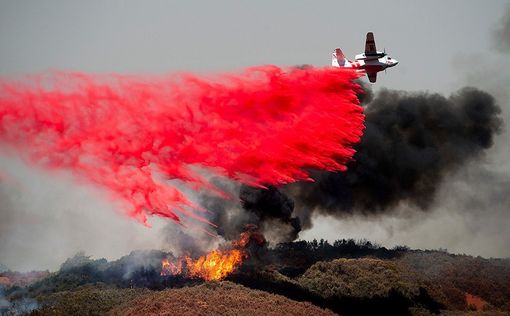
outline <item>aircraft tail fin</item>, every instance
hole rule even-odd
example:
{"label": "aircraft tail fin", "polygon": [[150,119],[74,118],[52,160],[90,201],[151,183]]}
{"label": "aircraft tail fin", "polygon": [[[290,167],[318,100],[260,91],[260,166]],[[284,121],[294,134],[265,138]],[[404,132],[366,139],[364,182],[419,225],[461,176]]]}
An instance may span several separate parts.
{"label": "aircraft tail fin", "polygon": [[351,66],[350,62],[346,59],[344,54],[340,48],[336,48],[334,52],[332,54],[332,66],[335,67],[351,67]]}

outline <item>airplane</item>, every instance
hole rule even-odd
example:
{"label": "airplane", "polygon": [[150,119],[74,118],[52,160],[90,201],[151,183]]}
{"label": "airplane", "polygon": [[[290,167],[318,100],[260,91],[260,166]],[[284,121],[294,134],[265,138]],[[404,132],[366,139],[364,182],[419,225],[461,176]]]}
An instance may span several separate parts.
{"label": "airplane", "polygon": [[366,73],[371,83],[375,83],[377,79],[377,73],[389,67],[393,67],[397,65],[398,61],[387,55],[385,51],[377,51],[375,43],[373,32],[368,32],[366,36],[365,49],[364,53],[356,55],[354,61],[348,60],[343,53],[340,48],[336,48],[332,55],[332,66],[337,67],[354,68],[358,71]]}

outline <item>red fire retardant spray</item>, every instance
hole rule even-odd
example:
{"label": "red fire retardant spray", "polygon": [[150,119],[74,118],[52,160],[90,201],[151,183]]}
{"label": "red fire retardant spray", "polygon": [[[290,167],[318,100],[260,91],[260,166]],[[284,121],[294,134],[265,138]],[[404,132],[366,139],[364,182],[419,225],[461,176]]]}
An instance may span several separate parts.
{"label": "red fire retardant spray", "polygon": [[70,170],[78,180],[92,183],[106,190],[114,198],[120,201],[124,212],[146,224],[148,215],[159,215],[181,223],[183,217],[207,222],[202,213],[204,209],[190,201],[170,180],[178,180],[197,190],[219,191],[202,176],[194,166],[207,169],[213,174],[251,185],[280,185],[300,180],[311,180],[307,170],[316,169],[335,171],[345,170],[355,151],[352,146],[360,140],[364,127],[364,115],[357,98],[360,87],[354,81],[359,75],[349,69],[315,68],[281,68],[274,66],[260,66],[237,72],[201,76],[185,73],[154,77],[85,74],[60,72],[27,77],[18,81],[0,80],[0,142],[4,148],[12,149],[29,163],[48,170]]}

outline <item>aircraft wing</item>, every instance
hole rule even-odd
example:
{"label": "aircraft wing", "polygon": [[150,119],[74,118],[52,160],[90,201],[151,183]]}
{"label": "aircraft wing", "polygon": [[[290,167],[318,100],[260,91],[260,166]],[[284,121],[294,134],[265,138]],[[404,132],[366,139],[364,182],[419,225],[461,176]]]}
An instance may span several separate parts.
{"label": "aircraft wing", "polygon": [[365,51],[365,53],[367,56],[371,54],[375,54],[377,53],[376,46],[373,33],[372,32],[368,32],[366,36]]}
{"label": "aircraft wing", "polygon": [[368,75],[369,80],[371,83],[375,83],[377,79],[377,72],[367,72],[367,77]]}

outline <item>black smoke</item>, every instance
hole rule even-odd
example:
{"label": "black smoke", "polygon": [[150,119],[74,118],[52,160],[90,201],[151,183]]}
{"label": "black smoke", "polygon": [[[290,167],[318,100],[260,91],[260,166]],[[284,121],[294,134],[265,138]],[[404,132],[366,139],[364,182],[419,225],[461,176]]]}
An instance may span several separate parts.
{"label": "black smoke", "polygon": [[246,224],[258,225],[269,240],[280,242],[295,240],[302,228],[310,227],[312,214],[318,212],[340,217],[350,214],[376,215],[389,212],[402,202],[422,210],[429,210],[434,202],[434,198],[444,180],[469,162],[482,157],[487,149],[493,145],[493,137],[502,130],[501,111],[493,96],[479,89],[466,87],[447,97],[436,93],[422,92],[407,92],[384,89],[375,94],[366,86],[358,97],[365,109],[366,128],[361,141],[356,147],[356,153],[346,172],[311,171],[315,182],[300,182],[281,188],[256,188],[217,181],[216,185],[238,197],[227,202],[221,197],[201,196],[200,204],[213,211],[212,222],[218,225],[216,232],[228,240],[237,239]]}
{"label": "black smoke", "polygon": [[200,197],[200,203],[206,208],[212,211],[212,216],[210,220],[217,225],[216,229],[216,233],[228,240],[234,240],[239,238],[239,234],[244,231],[246,225],[251,224],[255,225],[273,241],[279,242],[283,242],[295,240],[301,228],[300,220],[294,214],[294,202],[281,190],[275,187],[271,186],[264,188],[259,188],[218,181],[214,184],[231,193],[235,196],[230,200],[205,194]]}
{"label": "black smoke", "polygon": [[264,227],[263,223],[272,221],[273,230],[278,230],[277,234],[284,237],[279,241],[295,240],[301,230],[301,224],[299,218],[293,216],[294,206],[294,202],[285,194],[280,190],[275,187],[261,188],[255,188],[246,186],[242,186],[240,192],[240,199],[244,210],[254,215],[258,221],[256,225]]}
{"label": "black smoke", "polygon": [[375,214],[389,211],[403,201],[424,210],[428,209],[434,201],[435,195],[444,179],[467,163],[482,156],[486,150],[492,146],[494,136],[502,129],[501,110],[491,95],[475,88],[464,88],[448,97],[434,93],[422,92],[412,93],[383,89],[365,106],[366,129],[353,160],[346,172],[335,173],[327,172],[315,172],[313,177],[317,181],[313,183],[302,182],[288,186],[287,190],[302,208],[300,215],[305,223],[314,210],[336,215],[351,213]]}

